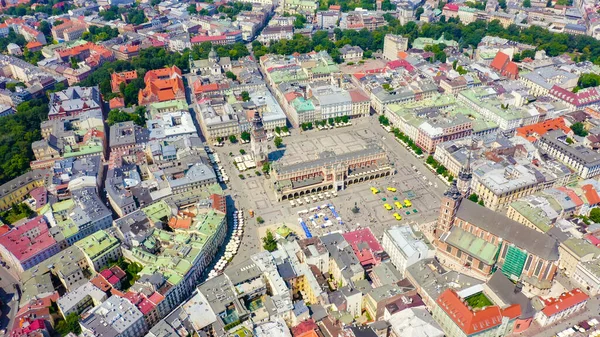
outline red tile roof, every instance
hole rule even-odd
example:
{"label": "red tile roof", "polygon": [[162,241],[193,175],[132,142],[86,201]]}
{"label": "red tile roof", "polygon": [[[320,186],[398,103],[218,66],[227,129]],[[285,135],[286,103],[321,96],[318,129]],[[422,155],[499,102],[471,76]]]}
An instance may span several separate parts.
{"label": "red tile roof", "polygon": [[31,41],[26,44],[26,48],[31,51],[34,51],[39,48],[43,46],[43,44],[41,42],[37,41]]}
{"label": "red tile roof", "polygon": [[[38,216],[19,226],[15,227],[0,237],[0,244],[18,260],[22,263],[56,244],[55,240],[49,232],[49,228],[44,216]],[[39,233],[35,236],[30,233]]]}
{"label": "red tile roof", "polygon": [[148,71],[144,78],[146,85],[146,87],[139,92],[138,97],[139,104],[142,105],[150,103],[167,101],[184,97],[184,87],[182,79],[181,70],[175,66],[172,67]]}
{"label": "red tile roof", "polygon": [[370,101],[369,97],[361,90],[359,89],[349,90],[350,97],[351,95],[352,102],[359,102]]}
{"label": "red tile roof", "polygon": [[502,322],[502,315],[498,306],[490,306],[476,311],[469,308],[453,289],[447,289],[438,297],[437,302],[440,307],[458,326],[465,334],[469,335],[477,333],[499,326]]}
{"label": "red tile roof", "polygon": [[510,306],[503,309],[502,310],[502,315],[503,317],[507,317],[510,319],[514,319],[520,316],[521,314],[521,306],[518,304],[514,304]]}
{"label": "red tile roof", "polygon": [[516,129],[516,135],[525,138],[531,142],[534,142],[549,131],[561,129],[566,133],[568,133],[572,130],[565,124],[563,117],[558,117],[560,118],[551,119],[538,123],[521,127]]}
{"label": "red tile roof", "polygon": [[135,71],[131,71],[119,72],[120,73],[115,72],[111,74],[111,86],[112,92],[118,92],[120,88],[120,84],[123,83],[127,84],[138,77],[137,71],[133,70]]}
{"label": "red tile roof", "polygon": [[443,8],[443,10],[453,11],[457,11],[459,10],[459,6],[455,4],[447,3]]}
{"label": "red tile roof", "polygon": [[35,206],[38,210],[39,209],[43,207],[47,204],[48,198],[48,194],[46,188],[42,186],[35,189],[30,192],[30,196],[35,200]]}
{"label": "red tile roof", "polygon": [[303,335],[308,332],[316,330],[318,327],[312,318],[302,322],[296,326],[291,328],[292,336],[297,337],[301,335]]}
{"label": "red tile roof", "polygon": [[289,92],[285,94],[284,97],[285,98],[287,102],[291,102],[297,98],[302,96],[303,95],[297,92]]}
{"label": "red tile roof", "polygon": [[600,91],[596,88],[590,88],[582,90],[576,93],[574,93],[559,86],[555,85],[551,88],[549,93],[553,96],[566,102],[577,107],[582,107],[588,105],[594,104],[600,102]]}
{"label": "red tile roof", "polygon": [[10,226],[6,225],[2,225],[1,227],[0,225],[0,235],[2,235],[6,233],[11,230]]}
{"label": "red tile roof", "polygon": [[514,79],[518,78],[518,67],[515,63],[511,61],[509,55],[499,51],[496,55],[493,61],[491,62],[490,67],[498,71],[504,76]]}
{"label": "red tile roof", "polygon": [[387,63],[387,67],[393,70],[401,67],[405,69],[410,72],[414,71],[414,67],[407,61],[403,59],[401,59],[397,60],[391,61]]}
{"label": "red tile roof", "polygon": [[594,206],[600,203],[600,197],[595,189],[593,185],[589,184],[582,186],[582,191],[583,189],[586,198],[590,206]]}
{"label": "red tile roof", "polygon": [[382,247],[369,228],[360,229],[342,234],[345,240],[353,246],[357,244],[362,242],[367,243],[369,247],[372,251],[377,252],[383,251]]}
{"label": "red tile roof", "polygon": [[114,274],[109,270],[111,269],[106,269],[102,271],[101,270],[100,275],[101,275],[106,279],[112,276]]}
{"label": "red tile roof", "polygon": [[149,299],[152,303],[157,304],[164,300],[164,296],[157,292],[154,292],[149,298]]}
{"label": "red tile roof", "polygon": [[502,52],[498,52],[493,60],[490,65],[490,67],[498,71],[501,71],[510,60],[508,55]]}
{"label": "red tile roof", "polygon": [[225,41],[226,39],[226,35],[207,36],[201,35],[196,35],[189,40],[193,44],[199,44],[205,42],[210,42]]}
{"label": "red tile roof", "polygon": [[585,239],[592,244],[598,247],[600,247],[600,238],[597,237],[592,234],[588,234],[584,236]]}
{"label": "red tile roof", "polygon": [[197,94],[215,91],[219,90],[219,85],[218,83],[214,83],[203,85],[200,81],[196,81],[193,85],[194,93]]}
{"label": "red tile roof", "polygon": [[114,275],[120,279],[124,279],[126,277],[126,273],[119,267],[118,266],[114,266],[110,268],[110,270],[113,274]]}
{"label": "red tile roof", "polygon": [[169,227],[173,229],[188,229],[191,227],[192,223],[192,218],[186,218],[172,217],[169,221]]}
{"label": "red tile roof", "polygon": [[121,97],[115,97],[109,101],[109,107],[111,110],[125,107],[125,103],[123,98]]}
{"label": "red tile roof", "polygon": [[105,292],[109,291],[112,287],[110,283],[100,274],[90,280],[90,284],[91,283],[96,287],[101,290]]}
{"label": "red tile roof", "polygon": [[577,288],[569,292],[564,293],[559,296],[554,298],[542,299],[545,306],[542,310],[542,313],[549,317],[588,300],[589,296]]}

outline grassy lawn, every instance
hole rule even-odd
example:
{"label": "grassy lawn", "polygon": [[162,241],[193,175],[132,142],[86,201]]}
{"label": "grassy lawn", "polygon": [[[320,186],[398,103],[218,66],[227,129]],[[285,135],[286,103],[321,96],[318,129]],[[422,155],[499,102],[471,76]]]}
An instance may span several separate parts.
{"label": "grassy lawn", "polygon": [[484,307],[493,305],[493,303],[482,293],[478,293],[478,294],[470,296],[465,299],[469,306],[473,308],[482,308]]}

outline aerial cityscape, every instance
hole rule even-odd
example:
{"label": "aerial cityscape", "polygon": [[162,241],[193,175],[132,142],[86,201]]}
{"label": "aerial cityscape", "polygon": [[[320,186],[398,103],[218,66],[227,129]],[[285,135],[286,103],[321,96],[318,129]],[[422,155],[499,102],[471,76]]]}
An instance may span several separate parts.
{"label": "aerial cityscape", "polygon": [[1,0],[0,5],[0,337],[555,337],[600,337],[600,0]]}

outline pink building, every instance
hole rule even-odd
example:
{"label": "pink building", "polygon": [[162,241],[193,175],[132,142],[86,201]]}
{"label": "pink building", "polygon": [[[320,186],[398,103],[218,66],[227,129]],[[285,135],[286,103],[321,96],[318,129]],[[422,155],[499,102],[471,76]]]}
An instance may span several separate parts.
{"label": "pink building", "polygon": [[56,254],[60,251],[59,245],[49,231],[49,227],[46,220],[43,216],[39,216],[19,226],[15,227],[0,237],[0,254],[5,261],[16,268],[21,272],[31,268]]}
{"label": "pink building", "polygon": [[363,267],[368,270],[374,265],[378,265],[381,261],[381,255],[384,250],[369,228],[365,228],[342,234],[345,240],[351,245],[354,252]]}

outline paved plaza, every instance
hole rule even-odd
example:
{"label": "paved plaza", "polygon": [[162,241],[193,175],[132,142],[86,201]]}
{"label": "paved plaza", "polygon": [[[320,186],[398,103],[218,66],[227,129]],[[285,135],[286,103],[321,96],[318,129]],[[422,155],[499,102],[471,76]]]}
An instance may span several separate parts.
{"label": "paved plaza", "polygon": [[[323,131],[314,130],[303,132],[294,129],[292,135],[283,139],[285,148],[277,149],[271,144],[270,161],[281,160],[287,165],[317,158],[318,153],[325,151],[333,151],[339,154],[363,149],[370,142],[375,142],[383,146],[395,168],[396,173],[391,176],[367,182],[351,185],[346,189],[338,192],[338,197],[326,198],[298,206],[292,207],[289,201],[278,202],[272,189],[270,181],[250,170],[243,172],[245,179],[240,179],[238,171],[233,164],[233,157],[239,154],[240,148],[249,153],[249,144],[235,144],[213,149],[218,153],[231,180],[226,191],[232,196],[236,207],[254,211],[256,215],[254,219],[249,219],[242,246],[234,262],[239,261],[261,249],[259,227],[287,224],[298,229],[298,212],[326,204],[333,204],[342,219],[342,225],[335,221],[332,226],[324,228],[309,226],[312,235],[316,236],[336,231],[349,231],[362,227],[369,227],[380,240],[385,229],[400,224],[430,222],[437,217],[441,195],[447,186],[424,166],[422,160],[417,159],[395,140],[391,134],[385,132],[374,117],[368,117],[353,121],[353,126]],[[412,207],[396,210],[394,197],[401,202],[405,199],[411,199]],[[369,187],[376,187],[381,191],[374,196]],[[396,220],[392,215],[396,212],[403,216],[401,221]],[[384,203],[388,203],[395,208],[389,211],[384,208]],[[256,217],[264,218],[264,223],[259,225],[256,221]],[[387,191],[387,187],[397,188],[396,192]],[[359,210],[357,213],[353,212],[355,203]],[[304,232],[300,230],[299,236],[304,237]]]}

